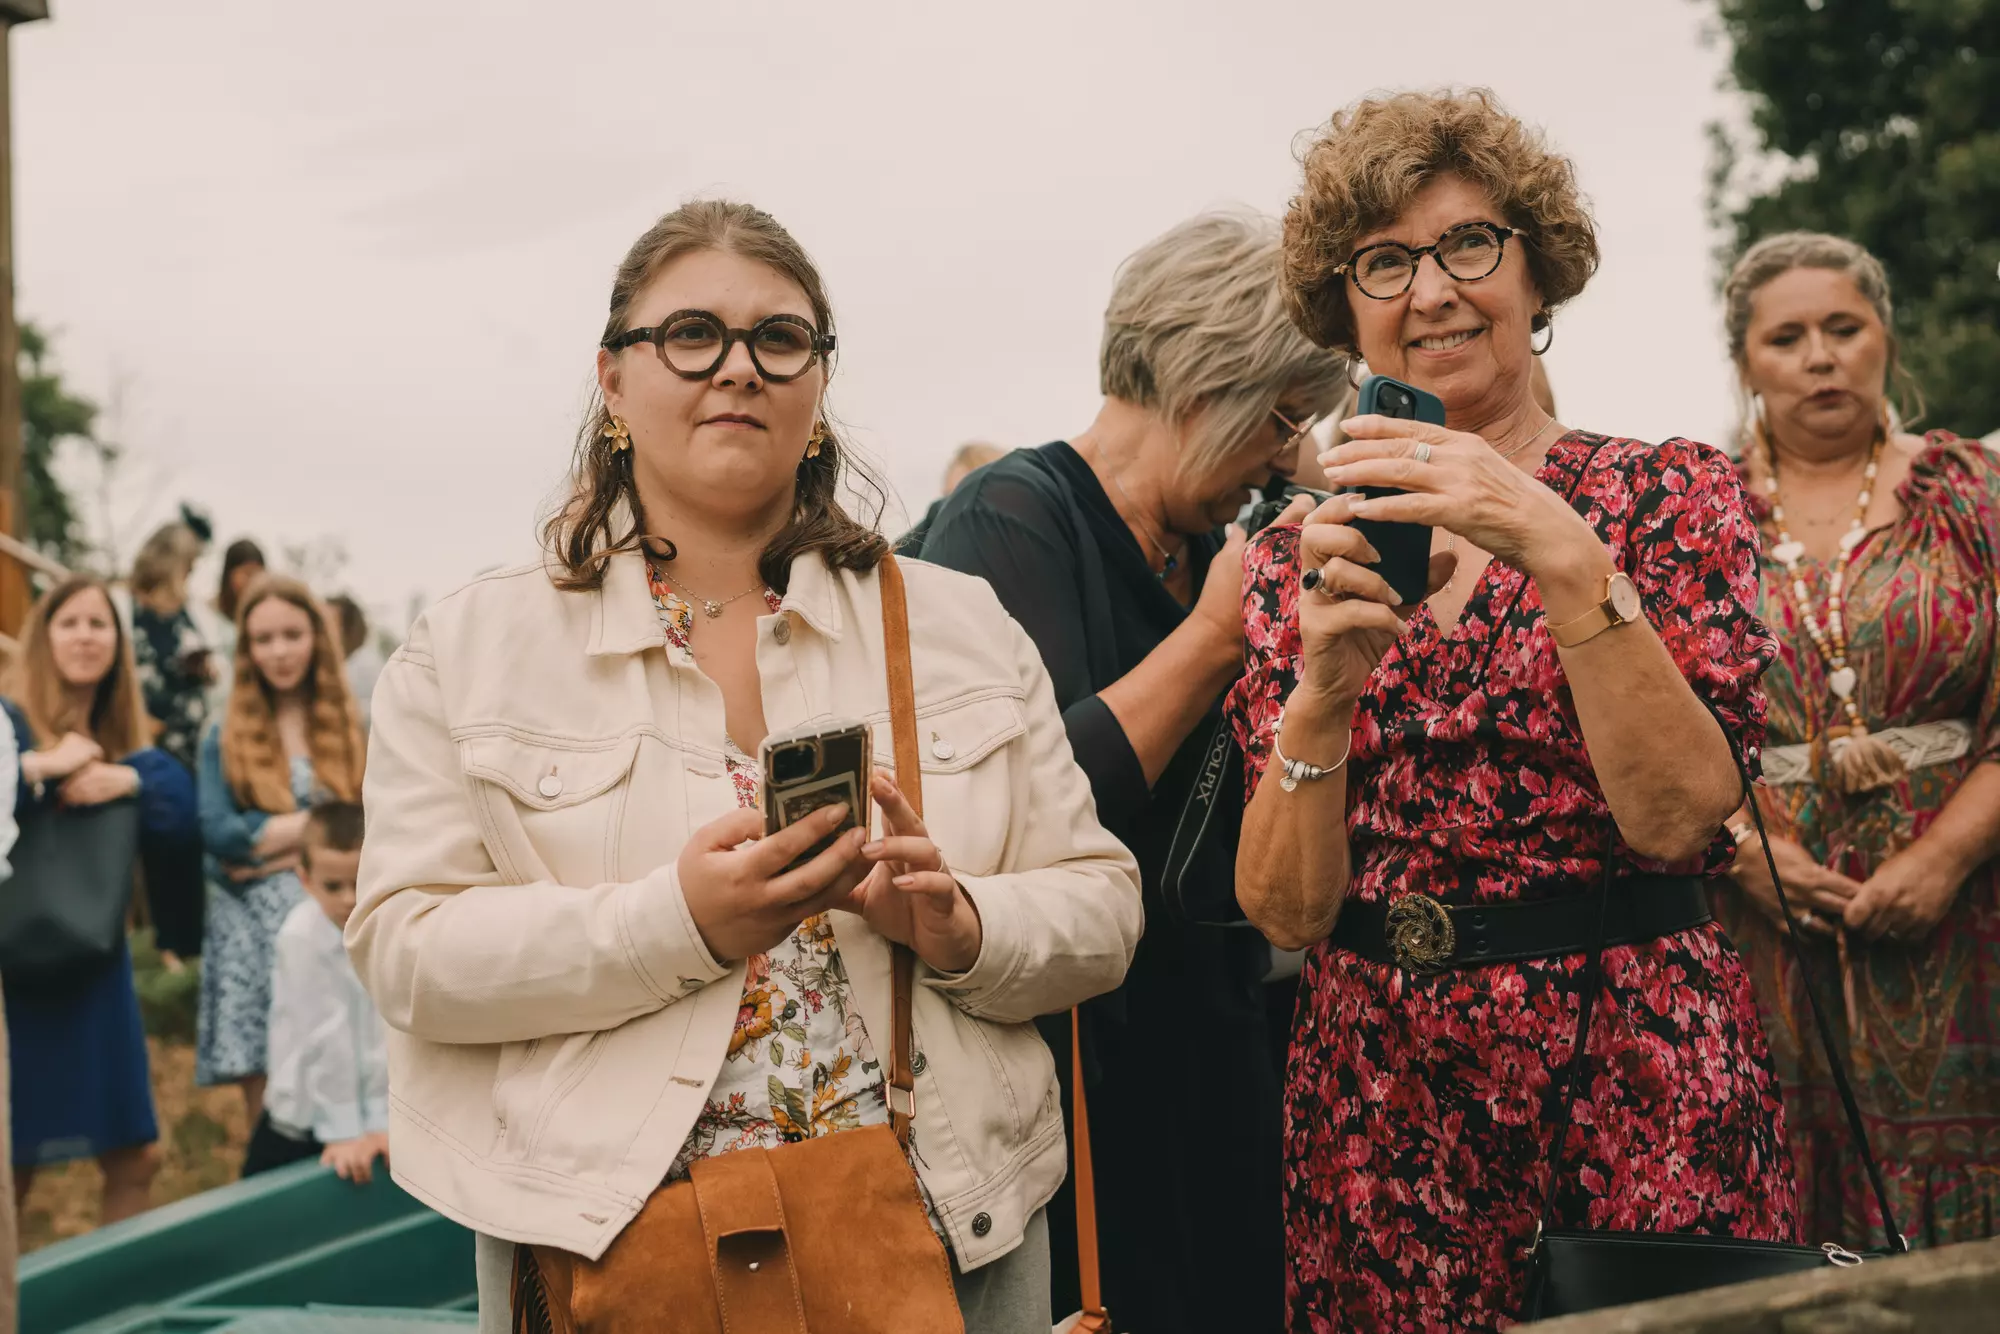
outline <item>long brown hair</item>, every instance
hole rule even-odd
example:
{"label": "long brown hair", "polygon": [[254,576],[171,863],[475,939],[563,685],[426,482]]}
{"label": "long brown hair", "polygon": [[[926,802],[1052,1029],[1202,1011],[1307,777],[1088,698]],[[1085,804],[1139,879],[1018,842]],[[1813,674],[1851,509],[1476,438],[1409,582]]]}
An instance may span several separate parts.
{"label": "long brown hair", "polygon": [[[37,601],[29,617],[18,656],[7,672],[7,694],[24,710],[36,742],[48,745],[72,730],[90,736],[114,762],[151,745],[159,727],[146,712],[130,638],[105,581],[86,575],[72,575],[53,586]],[[114,626],[116,645],[111,667],[95,687],[87,717],[77,717],[66,693],[66,684],[54,660],[50,636],[51,623],[69,601],[88,590],[104,596]]]}
{"label": "long brown hair", "polygon": [[[826,335],[835,333],[832,309],[820,273],[799,243],[769,214],[745,203],[697,199],[662,217],[631,247],[615,274],[603,339],[625,331],[638,296],[669,263],[685,254],[714,250],[762,263],[797,283],[808,297],[818,329]],[[759,574],[770,589],[785,592],[793,559],[816,551],[830,568],[863,572],[873,569],[889,548],[876,526],[886,494],[880,480],[839,436],[829,419],[820,451],[800,464],[791,519],[760,555]],[[578,434],[568,498],[542,527],[543,542],[560,566],[556,586],[570,591],[599,587],[607,559],[616,552],[637,549],[649,535],[632,470],[632,451],[616,451],[602,433],[611,420],[600,390],[596,390]],[[845,511],[839,493],[844,482],[850,491],[868,494],[873,512],[865,523]]]}
{"label": "long brown hair", "polygon": [[346,678],[339,642],[328,615],[303,582],[282,576],[265,574],[248,588],[239,607],[233,681],[221,726],[220,741],[224,775],[240,807],[274,813],[295,811],[289,764],[276,723],[276,696],[253,661],[247,621],[264,600],[279,599],[306,613],[313,630],[312,665],[304,684],[309,710],[309,749],[317,782],[336,800],[359,801],[365,756],[359,713]]}

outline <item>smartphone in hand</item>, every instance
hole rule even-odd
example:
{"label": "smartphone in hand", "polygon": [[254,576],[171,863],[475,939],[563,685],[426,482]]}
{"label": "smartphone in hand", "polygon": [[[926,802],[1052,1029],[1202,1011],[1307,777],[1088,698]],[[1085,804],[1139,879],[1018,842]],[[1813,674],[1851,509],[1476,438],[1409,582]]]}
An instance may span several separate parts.
{"label": "smartphone in hand", "polygon": [[[1422,602],[1427,595],[1432,537],[1431,526],[1356,517],[1352,523],[1382,557],[1375,569],[1395,591],[1400,604],[1408,606]],[[1355,415],[1376,415],[1444,424],[1446,415],[1441,400],[1428,392],[1386,376],[1370,375],[1361,383]],[[1400,494],[1395,488],[1357,487],[1358,494],[1370,498]]]}
{"label": "smartphone in hand", "polygon": [[871,819],[872,730],[864,723],[827,720],[766,738],[759,749],[766,837],[826,806],[844,802],[849,814],[833,832],[792,862],[788,870],[811,860],[851,828],[869,826]]}

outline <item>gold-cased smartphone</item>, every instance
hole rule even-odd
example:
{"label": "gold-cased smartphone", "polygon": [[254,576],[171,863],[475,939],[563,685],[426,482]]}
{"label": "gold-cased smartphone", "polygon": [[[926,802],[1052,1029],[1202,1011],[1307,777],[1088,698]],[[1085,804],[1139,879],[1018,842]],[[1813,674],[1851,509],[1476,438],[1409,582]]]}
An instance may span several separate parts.
{"label": "gold-cased smartphone", "polygon": [[849,811],[839,827],[791,863],[789,869],[810,861],[850,828],[869,826],[871,818],[869,779],[872,772],[872,730],[864,723],[834,720],[811,724],[767,737],[760,747],[765,835],[769,837],[826,805],[845,802]]}

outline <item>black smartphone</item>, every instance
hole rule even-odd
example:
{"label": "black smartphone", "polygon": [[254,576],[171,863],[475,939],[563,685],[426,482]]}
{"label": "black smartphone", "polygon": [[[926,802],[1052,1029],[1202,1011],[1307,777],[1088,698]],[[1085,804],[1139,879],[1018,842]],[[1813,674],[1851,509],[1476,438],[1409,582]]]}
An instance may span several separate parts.
{"label": "black smartphone", "polygon": [[[1379,553],[1381,560],[1374,568],[1396,592],[1401,605],[1422,603],[1428,593],[1428,568],[1433,538],[1431,526],[1356,517],[1351,523]],[[1445,413],[1441,400],[1428,392],[1386,376],[1370,375],[1361,383],[1355,415],[1375,415],[1445,424]],[[1370,498],[1402,494],[1395,488],[1357,487],[1358,494]]]}
{"label": "black smartphone", "polygon": [[872,732],[866,724],[845,722],[821,722],[767,738],[759,748],[766,837],[828,805],[845,802],[848,814],[837,828],[792,862],[787,869],[801,865],[818,855],[849,829],[869,826],[871,815],[869,781],[872,770]]}

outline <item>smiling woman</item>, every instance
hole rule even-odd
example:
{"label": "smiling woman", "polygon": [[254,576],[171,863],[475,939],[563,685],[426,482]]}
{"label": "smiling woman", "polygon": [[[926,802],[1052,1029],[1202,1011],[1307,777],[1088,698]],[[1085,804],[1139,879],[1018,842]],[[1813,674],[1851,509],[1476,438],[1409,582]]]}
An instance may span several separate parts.
{"label": "smiling woman", "polygon": [[[87,849],[48,847],[51,842],[107,838],[107,824],[75,818],[74,812],[136,806],[141,848],[154,839],[186,839],[194,825],[194,793],[185,768],[151,743],[154,726],[143,710],[132,649],[105,585],[89,577],[72,577],[43,595],[29,618],[19,659],[10,672],[3,707],[18,740],[18,794],[14,808],[21,832],[9,895],[77,894],[107,870],[121,891],[129,886],[135,867],[92,867]],[[157,1131],[130,957],[121,931],[112,957],[76,961],[57,978],[8,977],[4,980],[16,1204],[25,1197],[37,1168],[67,1159],[95,1156],[104,1172],[102,1222],[113,1222],[145,1209],[158,1162],[152,1147]]]}
{"label": "smiling woman", "polygon": [[[1491,1329],[1520,1317],[1540,1224],[1792,1238],[1797,1221],[1775,1082],[1736,954],[1709,916],[1702,883],[1733,851],[1719,832],[1739,789],[1729,747],[1754,756],[1763,722],[1757,679],[1772,649],[1753,618],[1756,537],[1739,484],[1719,453],[1682,439],[1658,446],[1562,428],[1534,399],[1531,368],[1557,310],[1595,269],[1597,246],[1568,162],[1483,93],[1401,94],[1340,111],[1309,148],[1285,230],[1285,286],[1302,329],[1443,400],[1445,425],[1359,416],[1322,460],[1332,484],[1391,493],[1335,496],[1298,527],[1275,528],[1247,553],[1248,667],[1228,706],[1251,771],[1237,879],[1244,911],[1280,945],[1309,948],[1288,1066],[1286,1162],[1287,1292],[1292,1329],[1386,1325]],[[1400,607],[1351,517],[1430,524],[1436,537],[1429,599]],[[1543,1112],[1576,1069],[1578,996],[1599,967],[1604,992],[1573,1117],[1590,1132],[1561,1142]],[[1495,940],[1477,909],[1506,904]],[[1577,922],[1603,923],[1601,957]]]}

